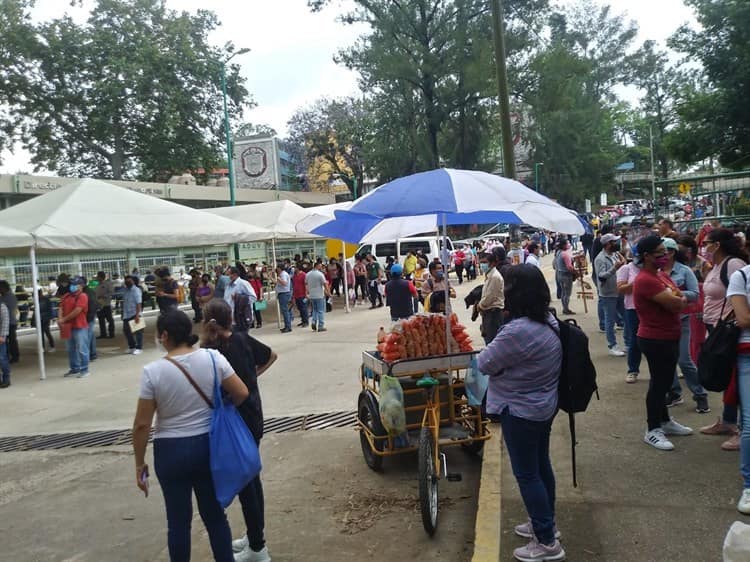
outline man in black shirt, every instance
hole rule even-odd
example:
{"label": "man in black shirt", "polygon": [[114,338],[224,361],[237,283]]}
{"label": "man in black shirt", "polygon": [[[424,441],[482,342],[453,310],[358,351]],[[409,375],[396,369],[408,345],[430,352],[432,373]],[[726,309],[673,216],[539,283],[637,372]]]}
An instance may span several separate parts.
{"label": "man in black shirt", "polygon": [[159,278],[156,282],[156,291],[157,303],[161,314],[165,314],[178,306],[177,282],[171,278],[169,269],[166,267],[157,271]]}

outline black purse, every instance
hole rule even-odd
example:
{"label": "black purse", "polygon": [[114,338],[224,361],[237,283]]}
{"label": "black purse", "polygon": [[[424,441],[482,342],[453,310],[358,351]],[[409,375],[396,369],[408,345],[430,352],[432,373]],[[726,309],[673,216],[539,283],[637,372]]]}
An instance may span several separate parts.
{"label": "black purse", "polygon": [[701,347],[697,368],[700,383],[706,389],[711,391],[722,392],[728,388],[736,365],[737,355],[737,344],[742,330],[736,323],[733,311],[727,319],[723,319],[724,307],[726,303],[726,298],[723,304],[718,322]]}

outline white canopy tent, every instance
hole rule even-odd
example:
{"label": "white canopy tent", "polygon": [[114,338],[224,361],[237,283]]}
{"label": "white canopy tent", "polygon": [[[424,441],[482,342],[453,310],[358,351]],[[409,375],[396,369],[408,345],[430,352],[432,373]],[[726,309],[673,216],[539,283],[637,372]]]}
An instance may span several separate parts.
{"label": "white canopy tent", "polygon": [[0,248],[4,249],[29,248],[33,245],[34,241],[33,237],[29,234],[25,232],[4,226],[0,226]]}
{"label": "white canopy tent", "polygon": [[[219,217],[211,221],[205,221],[205,214],[201,211],[97,180],[82,179],[51,192],[16,205],[0,212],[0,224],[26,234],[29,240],[34,306],[39,311],[36,252],[87,251],[140,248],[165,248],[183,246],[203,246],[269,239],[269,233],[262,228]],[[35,314],[41,380],[46,378],[44,362],[40,314]],[[5,239],[0,230],[0,247]]]}

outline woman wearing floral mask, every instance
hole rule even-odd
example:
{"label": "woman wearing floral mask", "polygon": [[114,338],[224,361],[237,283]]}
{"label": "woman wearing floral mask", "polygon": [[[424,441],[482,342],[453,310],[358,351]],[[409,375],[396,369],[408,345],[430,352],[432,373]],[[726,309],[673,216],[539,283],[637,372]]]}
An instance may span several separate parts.
{"label": "woman wearing floral mask", "polygon": [[638,344],[648,363],[650,375],[649,387],[646,399],[648,428],[644,436],[644,442],[660,450],[673,450],[674,446],[666,435],[692,435],[692,429],[683,426],[670,417],[664,398],[671,387],[679,355],[679,342],[681,334],[680,313],[687,304],[687,300],[668,275],[660,271],[669,261],[664,244],[658,236],[648,236],[639,242],[637,248],[642,268],[634,282],[633,297],[636,310],[639,317]]}
{"label": "woman wearing floral mask", "polygon": [[[704,297],[703,320],[709,333],[721,318],[725,318],[731,314],[733,310],[731,301],[727,299],[727,288],[729,284],[729,280],[733,273],[746,265],[747,257],[739,240],[730,229],[713,229],[707,234],[702,242],[702,248],[705,259],[713,264],[712,269],[706,274],[703,287],[704,291]],[[701,433],[709,435],[730,435],[729,439],[722,444],[721,449],[729,451],[739,450],[740,445],[737,424],[738,418],[736,400],[729,398],[725,392],[724,399],[724,406],[722,416],[712,425],[701,428]]]}

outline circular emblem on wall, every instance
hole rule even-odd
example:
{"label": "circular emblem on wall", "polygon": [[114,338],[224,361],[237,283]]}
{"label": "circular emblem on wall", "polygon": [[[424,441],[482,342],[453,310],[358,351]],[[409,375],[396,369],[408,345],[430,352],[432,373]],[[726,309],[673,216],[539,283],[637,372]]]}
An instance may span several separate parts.
{"label": "circular emblem on wall", "polygon": [[250,147],[241,152],[241,157],[242,169],[247,176],[255,178],[262,176],[266,172],[268,164],[266,151],[258,147]]}

